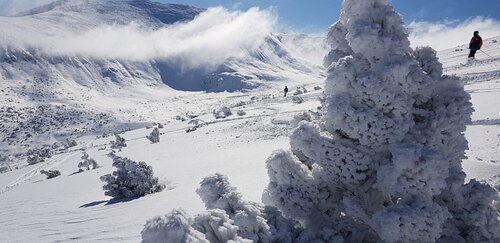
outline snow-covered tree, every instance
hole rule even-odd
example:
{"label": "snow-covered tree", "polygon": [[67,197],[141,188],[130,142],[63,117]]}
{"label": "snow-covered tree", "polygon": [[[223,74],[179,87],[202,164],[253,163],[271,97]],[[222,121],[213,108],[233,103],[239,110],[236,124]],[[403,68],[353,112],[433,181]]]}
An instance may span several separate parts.
{"label": "snow-covered tree", "polygon": [[151,143],[155,144],[153,143],[158,143],[160,140],[160,135],[158,127],[155,127],[151,133],[149,133],[151,134],[145,137],[151,141]]}
{"label": "snow-covered tree", "polygon": [[137,162],[133,161],[128,158],[120,157],[112,153],[109,155],[113,160],[113,166],[118,169],[111,174],[108,174],[100,177],[101,180],[106,183],[103,187],[105,191],[105,195],[118,199],[123,198],[131,198],[138,197],[162,191],[165,187],[164,185],[160,184],[158,178],[153,176],[153,169],[144,162]]}
{"label": "snow-covered tree", "polygon": [[498,195],[491,187],[474,181],[464,184],[465,176],[461,166],[467,144],[463,133],[470,120],[472,109],[469,95],[464,91],[463,84],[458,78],[444,75],[434,50],[427,48],[411,49],[401,18],[385,0],[345,0],[340,20],[331,27],[328,34],[328,40],[332,49],[324,60],[328,77],[326,81],[322,121],[314,123],[303,121],[291,136],[291,151],[276,151],[267,161],[270,180],[265,201],[276,206],[286,216],[299,221],[306,230],[300,235],[309,241],[318,240],[329,241],[340,237],[349,242],[374,241],[378,239],[389,242],[427,242],[452,240],[462,242],[500,241],[499,213],[490,205]]}
{"label": "snow-covered tree", "polygon": [[112,149],[116,149],[120,150],[124,147],[127,147],[126,141],[125,138],[124,138],[117,134],[114,134],[115,138],[115,141],[111,141],[111,147]]}
{"label": "snow-covered tree", "polygon": [[53,178],[61,175],[60,171],[56,170],[42,170],[39,172],[47,176],[47,179],[51,179]]}
{"label": "snow-covered tree", "polygon": [[89,170],[92,165],[92,169],[96,169],[99,167],[97,163],[94,159],[90,158],[88,154],[85,152],[83,152],[83,154],[81,158],[83,160],[78,164],[78,168],[82,170],[84,169]]}

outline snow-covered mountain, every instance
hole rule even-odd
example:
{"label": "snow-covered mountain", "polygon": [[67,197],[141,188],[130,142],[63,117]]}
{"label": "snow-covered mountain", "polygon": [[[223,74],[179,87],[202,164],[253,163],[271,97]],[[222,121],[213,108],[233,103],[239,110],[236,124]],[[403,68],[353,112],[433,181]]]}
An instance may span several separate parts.
{"label": "snow-covered mountain", "polygon": [[[75,0],[62,0],[10,17],[0,17],[0,80],[2,110],[1,115],[4,122],[0,128],[0,142],[4,151],[13,150],[12,146],[22,146],[19,151],[42,139],[48,143],[62,141],[90,133],[103,133],[132,127],[139,122],[166,121],[171,118],[156,113],[156,117],[146,114],[139,115],[143,109],[132,109],[116,97],[137,96],[145,106],[159,94],[171,97],[185,95],[185,91],[202,91],[214,92],[244,90],[259,88],[280,87],[292,84],[318,82],[322,79],[322,57],[326,47],[322,38],[315,38],[297,34],[267,33],[249,40],[252,44],[228,50],[228,56],[212,57],[215,52],[205,51],[203,42],[197,35],[169,37],[174,32],[202,32],[208,28],[205,22],[216,21],[235,21],[235,14],[220,10],[211,12],[210,16],[199,16],[207,10],[189,6],[158,3],[146,0],[123,1]],[[169,49],[169,44],[191,42],[200,46],[196,51],[179,49],[188,49],[192,44],[178,44]],[[170,55],[156,55],[158,46]],[[151,37],[146,40],[134,40],[143,34]],[[203,65],[191,63],[203,58]],[[216,103],[204,101],[209,108]],[[142,47],[153,53],[145,55]],[[198,24],[189,24],[197,17]],[[133,39],[130,43],[120,42]],[[163,39],[171,42],[162,44]],[[103,103],[102,97],[109,100]],[[230,52],[239,52],[235,56]]]}
{"label": "snow-covered mountain", "polygon": [[[91,0],[73,1],[62,0],[21,14],[16,17],[0,17],[1,53],[1,76],[5,79],[24,79],[24,77],[34,77],[45,80],[58,80],[62,78],[70,82],[76,82],[81,85],[102,87],[109,85],[110,81],[124,85],[135,84],[155,85],[165,84],[177,90],[202,91],[231,91],[257,87],[265,81],[289,79],[291,74],[319,75],[319,64],[294,55],[282,40],[285,34],[269,34],[257,48],[245,50],[246,55],[236,58],[232,58],[210,69],[196,67],[187,69],[174,58],[153,58],[138,61],[125,58],[103,58],[77,53],[73,55],[56,51],[66,47],[55,47],[53,53],[48,53],[38,46],[26,42],[26,38],[42,40],[52,37],[60,38],[72,34],[84,32],[103,26],[121,27],[131,24],[141,29],[158,29],[176,23],[190,21],[205,10],[188,6],[158,3],[147,1],[108,1],[104,2]],[[322,38],[303,38],[321,49]],[[126,48],[117,43],[116,48]],[[125,40],[129,36],[122,36]],[[268,70],[262,73],[262,69]]]}

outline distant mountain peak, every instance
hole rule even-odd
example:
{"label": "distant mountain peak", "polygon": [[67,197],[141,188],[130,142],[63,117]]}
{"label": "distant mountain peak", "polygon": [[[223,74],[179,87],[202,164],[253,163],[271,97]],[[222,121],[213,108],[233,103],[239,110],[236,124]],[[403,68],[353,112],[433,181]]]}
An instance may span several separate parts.
{"label": "distant mountain peak", "polygon": [[82,9],[91,11],[96,11],[100,13],[105,13],[107,10],[112,11],[118,8],[123,9],[136,9],[156,19],[160,22],[166,24],[171,24],[176,22],[180,22],[192,20],[197,15],[206,9],[198,8],[192,6],[177,4],[166,4],[149,0],[134,0],[120,1],[116,0],[112,1],[96,0],[57,0],[52,2],[14,15],[14,17],[21,17],[35,15],[50,12],[56,10],[62,10],[67,13],[84,11]]}

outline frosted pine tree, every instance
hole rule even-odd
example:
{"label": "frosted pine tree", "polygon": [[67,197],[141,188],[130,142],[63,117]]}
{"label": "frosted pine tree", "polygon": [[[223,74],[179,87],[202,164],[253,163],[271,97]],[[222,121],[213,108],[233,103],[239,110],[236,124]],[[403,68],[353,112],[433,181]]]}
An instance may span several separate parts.
{"label": "frosted pine tree", "polygon": [[147,139],[151,141],[151,143],[158,143],[160,140],[160,135],[158,127],[155,127],[151,133],[149,134],[151,135],[146,136]]}
{"label": "frosted pine tree", "polygon": [[333,49],[325,59],[328,77],[326,81],[323,114],[321,121],[316,123],[302,122],[291,137],[291,151],[277,151],[267,160],[270,182],[265,197],[267,203],[274,205],[287,216],[300,222],[306,230],[297,241],[302,242],[318,240],[329,242],[340,237],[349,242],[369,241],[408,242],[460,241],[475,242],[500,240],[499,213],[490,204],[499,195],[489,186],[473,181],[464,185],[465,176],[461,166],[467,144],[463,133],[470,120],[472,109],[469,97],[458,77],[443,76],[441,64],[437,61],[436,52],[429,48],[411,49],[401,18],[385,0],[345,0],[340,20],[329,29],[328,40]]}

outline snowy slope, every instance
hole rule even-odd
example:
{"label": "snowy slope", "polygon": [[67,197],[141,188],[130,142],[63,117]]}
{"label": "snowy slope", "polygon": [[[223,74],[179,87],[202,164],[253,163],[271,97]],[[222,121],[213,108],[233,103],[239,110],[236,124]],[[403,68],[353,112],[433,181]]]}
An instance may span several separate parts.
{"label": "snowy slope", "polygon": [[468,176],[472,178],[490,178],[496,176],[498,181],[500,177],[500,171],[498,167],[500,163],[500,101],[499,97],[500,89],[500,37],[485,39],[483,49],[477,53],[475,61],[469,62],[467,60],[468,50],[466,45],[444,51],[439,54],[440,60],[444,65],[445,72],[449,74],[454,74],[460,76],[467,83],[466,90],[471,94],[473,106],[475,110],[472,117],[474,123],[468,127],[466,135],[470,143],[470,150],[466,153],[469,158],[464,164],[464,168],[468,171]]}
{"label": "snowy slope", "polygon": [[[167,187],[164,191],[134,200],[114,202],[104,195],[99,177],[112,171],[111,160],[105,155],[110,152],[109,142],[114,138],[89,136],[78,140],[78,146],[58,152],[45,162],[5,173],[0,175],[0,242],[49,242],[74,240],[80,242],[113,241],[136,242],[140,240],[140,232],[146,220],[181,207],[192,215],[205,209],[195,191],[202,177],[216,172],[228,175],[232,184],[249,200],[260,201],[262,191],[268,182],[264,161],[274,149],[288,149],[288,136],[292,128],[289,124],[293,116],[303,111],[316,111],[322,90],[284,97],[259,90],[247,92],[223,93],[187,93],[171,98],[148,92],[151,100],[146,107],[139,102],[133,102],[137,97],[115,97],[130,106],[145,113],[154,113],[166,108],[165,103],[169,103],[180,110],[201,116],[194,118],[204,121],[206,125],[186,134],[186,128],[192,127],[188,119],[184,121],[172,119],[161,131],[160,143],[152,144],[145,137],[153,130],[143,128],[124,133],[128,146],[117,154],[153,165],[154,172]],[[469,157],[463,164],[469,178],[476,178],[498,183],[500,176],[499,148],[500,144],[500,118],[498,93],[500,89],[499,69],[500,61],[500,43],[492,41],[500,38],[488,39],[484,49],[493,59],[479,54],[476,62],[466,63],[466,50],[452,49],[438,53],[447,73],[462,76],[468,82],[467,89],[471,94],[474,107],[473,124],[469,126],[466,134],[470,144]],[[83,149],[102,166],[96,170],[75,174]],[[225,104],[232,109],[234,114],[224,119],[215,119],[204,102],[218,105]],[[41,169],[57,169],[61,171],[61,176],[48,180],[39,173]],[[299,104],[292,102],[299,97],[305,102]],[[238,116],[235,111],[245,111],[246,115]],[[311,91],[314,86],[305,86]]]}
{"label": "snowy slope", "polygon": [[[167,57],[132,58],[100,56],[98,50],[91,54],[83,52],[70,53],[72,42],[57,42],[68,39],[75,41],[91,34],[114,35],[116,29],[123,31],[118,39],[132,38],[137,31],[145,31],[152,36],[169,34],[168,29],[184,24],[199,16],[205,10],[188,6],[156,3],[149,1],[109,1],[84,0],[80,1],[61,1],[26,12],[14,17],[0,17],[0,101],[2,105],[0,109],[0,151],[9,156],[22,156],[28,148],[50,145],[57,142],[62,143],[86,134],[103,134],[137,127],[138,124],[168,121],[185,110],[173,104],[192,95],[191,91],[204,92],[216,92],[275,87],[269,92],[276,94],[286,85],[319,83],[322,78],[321,57],[325,48],[322,38],[313,38],[301,35],[277,33],[266,33],[257,46],[243,50],[243,54],[228,58],[210,68],[197,66],[186,68],[181,54]],[[187,106],[199,109],[200,113],[209,113],[219,103],[219,99],[207,99],[205,95],[201,95],[192,103]],[[305,52],[295,47],[303,45],[311,46]],[[195,57],[204,58],[209,54],[201,52]],[[78,43],[82,45],[92,42],[91,38]],[[126,49],[118,43],[116,49]],[[201,26],[187,26],[187,29]],[[226,93],[222,97],[233,95]]]}

